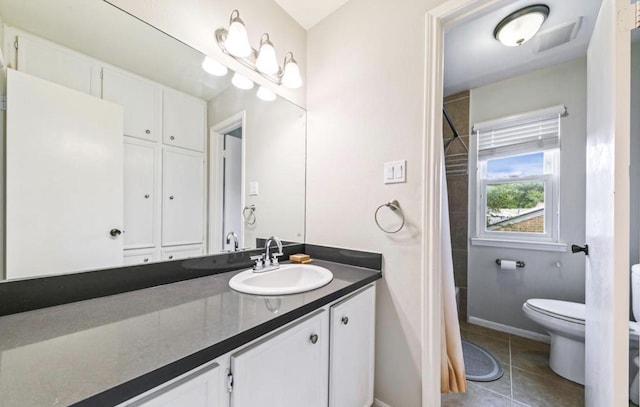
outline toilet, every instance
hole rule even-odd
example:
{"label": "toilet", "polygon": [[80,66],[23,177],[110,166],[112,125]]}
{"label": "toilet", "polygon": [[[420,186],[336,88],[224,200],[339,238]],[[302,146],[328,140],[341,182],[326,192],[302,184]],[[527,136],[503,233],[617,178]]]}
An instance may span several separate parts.
{"label": "toilet", "polygon": [[[549,365],[551,369],[559,375],[570,380],[584,385],[585,365],[585,325],[586,309],[585,304],[565,301],[546,299],[528,299],[522,307],[526,316],[543,327],[550,334],[550,352]],[[640,320],[640,264],[632,265],[632,287],[631,292],[633,316],[636,321]],[[630,343],[630,361],[634,361],[638,355],[638,351],[640,335],[640,322],[630,321],[629,325]],[[630,374],[637,386],[638,367],[634,362],[634,371]],[[637,404],[638,391],[631,390],[631,394],[636,400],[631,399]]]}

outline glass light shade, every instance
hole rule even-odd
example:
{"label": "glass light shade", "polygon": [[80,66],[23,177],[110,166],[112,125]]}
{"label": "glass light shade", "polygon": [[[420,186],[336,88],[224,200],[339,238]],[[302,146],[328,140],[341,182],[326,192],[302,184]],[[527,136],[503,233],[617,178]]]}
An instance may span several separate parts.
{"label": "glass light shade", "polygon": [[216,76],[225,76],[228,71],[227,67],[207,56],[206,56],[202,62],[202,66],[203,70],[209,74]]}
{"label": "glass light shade", "polygon": [[294,60],[289,60],[285,65],[283,75],[281,81],[284,86],[288,88],[300,88],[302,85],[302,80],[299,68],[297,64]]}
{"label": "glass light shade", "polygon": [[256,66],[259,71],[265,74],[272,75],[277,74],[279,70],[279,66],[276,57],[275,49],[271,43],[266,42],[261,45],[259,50],[258,55],[256,62]]}
{"label": "glass light shade", "polygon": [[244,90],[248,90],[253,88],[255,83],[246,77],[235,72],[232,78],[232,84],[238,88]]}
{"label": "glass light shade", "polygon": [[238,18],[231,22],[228,31],[227,37],[224,43],[226,50],[232,55],[238,57],[247,57],[251,55],[252,49],[249,42],[246,28],[240,19]]}
{"label": "glass light shade", "polygon": [[522,45],[533,37],[537,33],[544,22],[548,14],[548,8],[545,6],[533,6],[529,9],[520,10],[507,17],[497,26],[494,34],[496,39],[506,46],[512,47]]}
{"label": "glass light shade", "polygon": [[270,90],[264,87],[260,86],[257,92],[257,97],[264,101],[272,101],[276,99],[276,94]]}

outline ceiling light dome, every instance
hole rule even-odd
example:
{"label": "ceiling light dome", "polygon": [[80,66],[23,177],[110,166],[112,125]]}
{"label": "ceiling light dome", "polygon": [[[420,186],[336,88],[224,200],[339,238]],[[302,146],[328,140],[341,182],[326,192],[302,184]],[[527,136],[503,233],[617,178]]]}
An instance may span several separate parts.
{"label": "ceiling light dome", "polygon": [[510,47],[522,45],[536,34],[548,16],[550,9],[545,5],[539,4],[529,6],[512,13],[503,19],[496,27],[494,31],[494,37],[503,44]]}

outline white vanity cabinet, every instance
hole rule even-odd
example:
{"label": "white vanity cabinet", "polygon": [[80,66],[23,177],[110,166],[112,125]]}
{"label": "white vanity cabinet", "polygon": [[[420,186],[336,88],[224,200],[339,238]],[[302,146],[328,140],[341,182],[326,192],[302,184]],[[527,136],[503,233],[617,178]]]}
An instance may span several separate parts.
{"label": "white vanity cabinet", "polygon": [[372,286],[332,306],[330,310],[331,322],[330,357],[330,379],[329,406],[334,407],[350,406],[357,407],[368,407],[373,404],[374,390],[375,317],[375,287]]}
{"label": "white vanity cabinet", "polygon": [[258,407],[267,406],[290,407],[327,407],[328,361],[329,340],[328,333],[328,315],[324,309],[294,324],[286,329],[240,351],[231,355],[231,370],[233,374],[233,390],[231,394],[231,406],[236,407]]}
{"label": "white vanity cabinet", "polygon": [[194,370],[171,382],[152,390],[133,400],[123,403],[119,407],[129,406],[134,407],[217,407],[227,404],[227,398],[226,391],[223,386],[223,368],[217,363],[213,362]]}
{"label": "white vanity cabinet", "polygon": [[203,243],[204,237],[204,169],[204,154],[183,149],[165,146],[163,153],[163,190],[162,213],[162,246],[171,246]]}
{"label": "white vanity cabinet", "polygon": [[124,136],[124,249],[151,248],[157,246],[157,222],[159,203],[159,186],[161,151],[160,146],[156,143]]}
{"label": "white vanity cabinet", "polygon": [[124,113],[124,135],[154,141],[159,141],[161,132],[162,100],[162,90],[160,86],[148,80],[116,69],[105,67],[102,71],[102,98],[122,106]]}
{"label": "white vanity cabinet", "polygon": [[202,100],[194,97],[171,89],[165,88],[163,91],[163,141],[165,144],[188,149],[200,152],[204,152],[205,146],[206,122],[206,103]]}

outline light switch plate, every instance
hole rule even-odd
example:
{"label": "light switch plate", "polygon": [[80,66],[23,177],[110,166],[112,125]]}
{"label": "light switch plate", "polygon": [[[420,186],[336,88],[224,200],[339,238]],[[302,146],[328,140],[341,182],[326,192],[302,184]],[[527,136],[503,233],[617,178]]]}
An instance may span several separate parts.
{"label": "light switch plate", "polygon": [[401,183],[406,183],[406,160],[399,160],[397,161],[388,162],[384,164],[384,184]]}
{"label": "light switch plate", "polygon": [[258,196],[259,194],[259,183],[255,181],[249,183],[249,195],[252,196]]}

